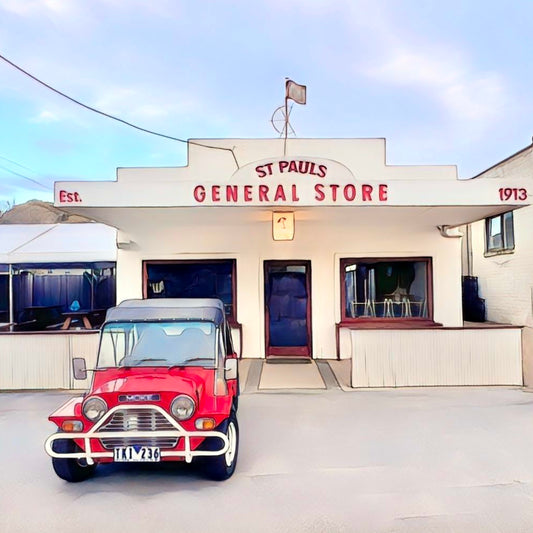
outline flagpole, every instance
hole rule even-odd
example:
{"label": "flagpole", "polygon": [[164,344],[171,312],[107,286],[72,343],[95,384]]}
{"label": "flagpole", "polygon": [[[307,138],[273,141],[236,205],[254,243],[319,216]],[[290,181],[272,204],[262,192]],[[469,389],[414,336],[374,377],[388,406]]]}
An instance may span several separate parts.
{"label": "flagpole", "polygon": [[284,133],[284,154],[282,155],[286,156],[287,139],[288,131],[288,105],[287,86],[287,82],[286,80],[285,93],[285,118]]}

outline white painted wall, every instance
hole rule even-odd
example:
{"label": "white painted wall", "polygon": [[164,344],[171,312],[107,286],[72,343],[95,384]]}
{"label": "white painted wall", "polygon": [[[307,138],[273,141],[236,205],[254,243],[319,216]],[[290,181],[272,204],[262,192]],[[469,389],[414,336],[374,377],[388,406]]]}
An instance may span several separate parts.
{"label": "white painted wall", "polygon": [[514,223],[515,249],[512,253],[507,253],[489,256],[485,256],[485,222],[481,221],[472,225],[472,249],[473,253],[472,270],[474,275],[479,277],[480,297],[486,299],[487,311],[487,319],[491,321],[533,327],[532,304],[533,276],[533,243],[531,237],[531,233],[533,226],[533,207],[527,207],[513,212]]}
{"label": "white painted wall", "polygon": [[235,258],[237,262],[237,318],[243,327],[243,357],[265,357],[264,337],[263,260],[288,259],[310,260],[312,273],[312,296],[313,356],[317,358],[332,358],[336,357],[335,334],[335,323],[340,321],[341,312],[340,259],[346,257],[431,257],[433,262],[434,300],[434,320],[446,326],[462,326],[461,293],[461,258],[460,239],[449,239],[442,237],[436,228],[430,225],[423,225],[415,218],[403,218],[401,210],[368,210],[321,208],[295,210],[295,237],[293,241],[276,242],[272,240],[271,209],[235,208],[212,208],[192,209],[183,208],[166,210],[138,210],[134,219],[124,221],[134,242],[129,249],[119,250],[117,261],[117,300],[142,297],[142,260]]}

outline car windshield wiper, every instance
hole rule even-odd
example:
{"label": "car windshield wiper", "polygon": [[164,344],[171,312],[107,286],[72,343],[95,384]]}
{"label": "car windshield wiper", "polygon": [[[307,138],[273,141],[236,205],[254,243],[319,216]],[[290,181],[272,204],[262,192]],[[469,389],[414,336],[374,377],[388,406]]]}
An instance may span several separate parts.
{"label": "car windshield wiper", "polygon": [[215,365],[215,361],[213,358],[205,357],[196,357],[192,358],[189,358],[183,361],[184,362],[176,363],[171,365],[171,368],[177,367],[181,367],[192,366],[194,366],[189,364],[192,363],[202,361],[206,361],[211,364],[214,369]]}

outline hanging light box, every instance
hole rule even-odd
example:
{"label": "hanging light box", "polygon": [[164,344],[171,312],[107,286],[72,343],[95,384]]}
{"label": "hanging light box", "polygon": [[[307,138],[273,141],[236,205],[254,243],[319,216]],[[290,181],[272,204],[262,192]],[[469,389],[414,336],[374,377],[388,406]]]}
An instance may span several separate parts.
{"label": "hanging light box", "polygon": [[294,212],[272,212],[272,225],[273,239],[276,241],[289,241],[294,239],[294,232],[295,228],[294,221]]}

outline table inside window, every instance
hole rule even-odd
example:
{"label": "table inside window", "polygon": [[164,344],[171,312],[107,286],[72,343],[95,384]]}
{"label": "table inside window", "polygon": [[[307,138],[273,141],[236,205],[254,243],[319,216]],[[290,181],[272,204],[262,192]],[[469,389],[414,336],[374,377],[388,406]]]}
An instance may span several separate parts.
{"label": "table inside window", "polygon": [[81,321],[85,329],[94,329],[89,319],[89,315],[91,311],[87,310],[79,310],[77,311],[68,311],[61,314],[66,319],[61,327],[62,330],[66,330],[70,328],[73,321]]}

